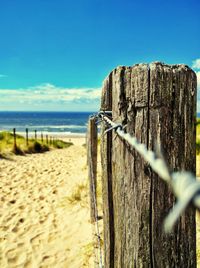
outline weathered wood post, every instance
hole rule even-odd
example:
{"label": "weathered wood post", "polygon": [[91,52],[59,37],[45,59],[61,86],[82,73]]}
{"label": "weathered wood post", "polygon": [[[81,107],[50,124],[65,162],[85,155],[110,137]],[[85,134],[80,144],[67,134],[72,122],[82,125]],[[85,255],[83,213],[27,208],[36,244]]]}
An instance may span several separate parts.
{"label": "weathered wood post", "polygon": [[[101,154],[102,176],[102,190],[103,206],[104,240],[104,263],[105,267],[114,267],[114,229],[113,206],[113,201],[112,178],[112,132],[108,132],[105,136],[104,132],[106,128],[105,124],[102,123],[101,130],[102,130],[101,137]],[[101,104],[101,110],[108,111],[112,111],[112,72],[104,82],[103,86]]]}
{"label": "weathered wood post", "polygon": [[[104,240],[105,267],[149,267],[153,268],[168,267],[196,267],[196,244],[195,221],[195,211],[192,207],[186,211],[170,235],[166,235],[163,230],[163,221],[176,200],[169,188],[151,169],[138,153],[113,133],[112,141],[108,142],[109,134],[103,138],[102,150],[102,166],[104,221]],[[120,122],[126,127],[126,131],[135,136],[150,149],[155,151],[157,143],[161,145],[166,160],[172,171],[188,170],[195,173],[195,126],[196,104],[196,91],[197,85],[195,73],[188,67],[184,65],[167,65],[160,63],[138,64],[132,67],[119,67],[112,71],[104,83],[101,109],[107,109],[112,108],[113,122]]]}
{"label": "weathered wood post", "polygon": [[28,142],[28,128],[26,128],[26,145],[27,147],[29,143]]}
{"label": "weathered wood post", "polygon": [[92,116],[89,120],[88,124],[87,143],[87,151],[88,171],[89,182],[90,202],[90,209],[91,221],[93,224],[96,220],[95,207],[97,206],[96,199],[96,189],[97,169],[97,130],[96,119],[93,117]]}
{"label": "weathered wood post", "polygon": [[43,133],[41,131],[41,141],[43,144]]}
{"label": "weathered wood post", "polygon": [[13,139],[14,144],[13,142],[13,148],[15,152],[17,149],[16,135],[16,128],[13,128],[13,137],[14,141]]}
{"label": "weathered wood post", "polygon": [[35,132],[35,140],[37,140],[37,130],[33,131]]}

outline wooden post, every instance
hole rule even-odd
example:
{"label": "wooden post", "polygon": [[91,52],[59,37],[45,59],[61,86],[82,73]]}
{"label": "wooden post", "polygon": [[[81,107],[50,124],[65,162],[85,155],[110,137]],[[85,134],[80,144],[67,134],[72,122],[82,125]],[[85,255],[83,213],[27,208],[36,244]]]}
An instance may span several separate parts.
{"label": "wooden post", "polygon": [[95,215],[95,206],[97,206],[96,199],[96,189],[97,169],[97,128],[96,123],[95,125],[96,119],[93,117],[89,119],[88,126],[88,133],[87,150],[88,168],[89,183],[90,199],[90,209],[91,221],[93,224],[96,220]]}
{"label": "wooden post", "polygon": [[41,141],[43,144],[43,133],[41,131]]}
{"label": "wooden post", "polygon": [[[112,153],[109,152],[110,143],[104,138],[102,146],[102,162],[103,197],[104,219],[108,224],[111,220],[114,225],[104,226],[105,246],[105,267],[148,267],[152,268],[167,267],[196,267],[196,252],[195,211],[192,207],[186,211],[179,221],[171,235],[166,235],[163,230],[163,221],[176,200],[167,184],[160,179],[138,153],[113,133],[112,144]],[[101,109],[107,109],[107,104],[111,103],[110,96],[112,94],[112,103],[113,121],[122,123],[126,127],[126,131],[135,136],[150,149],[156,150],[155,145],[160,144],[168,164],[171,170],[188,170],[195,173],[195,125],[196,105],[196,89],[197,85],[195,73],[188,67],[184,65],[167,65],[158,63],[149,64],[138,64],[132,67],[118,67],[109,75],[104,84]],[[113,200],[113,210],[108,213],[108,200]],[[112,168],[108,167],[112,162]],[[109,175],[108,169],[112,169]]]}
{"label": "wooden post", "polygon": [[33,131],[35,132],[35,140],[37,140],[37,130]]}
{"label": "wooden post", "polygon": [[16,128],[13,128],[13,133],[14,143],[13,146],[15,152],[17,148],[16,137]]}
{"label": "wooden post", "polygon": [[[103,207],[104,243],[104,263],[105,267],[114,268],[114,227],[113,204],[113,200],[112,179],[112,132],[108,132],[106,135],[102,135],[106,129],[106,125],[102,122],[101,131],[102,129],[101,140],[101,154],[102,176],[102,191]],[[103,86],[101,104],[101,110],[112,111],[112,72],[104,82]]]}
{"label": "wooden post", "polygon": [[26,128],[26,146],[28,146],[28,128]]}
{"label": "wooden post", "polygon": [[48,135],[46,135],[46,142],[48,145]]}

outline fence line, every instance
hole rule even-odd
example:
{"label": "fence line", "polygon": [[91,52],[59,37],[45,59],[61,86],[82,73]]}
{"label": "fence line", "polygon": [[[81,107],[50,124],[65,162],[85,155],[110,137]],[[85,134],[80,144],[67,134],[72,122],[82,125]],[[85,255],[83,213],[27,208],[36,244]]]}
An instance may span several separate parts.
{"label": "fence line", "polygon": [[[49,136],[49,134],[46,134],[46,144],[54,145],[56,141],[53,136]],[[13,128],[13,146],[16,151],[17,147],[17,137],[16,132],[17,132],[16,128]],[[30,141],[29,134],[29,130],[27,127],[25,130],[25,138],[26,146],[30,145],[29,144],[29,139]],[[32,135],[32,139],[36,141],[38,141],[37,132],[37,130],[34,130]],[[44,140],[44,137],[42,131],[41,133],[41,141],[43,144]]]}

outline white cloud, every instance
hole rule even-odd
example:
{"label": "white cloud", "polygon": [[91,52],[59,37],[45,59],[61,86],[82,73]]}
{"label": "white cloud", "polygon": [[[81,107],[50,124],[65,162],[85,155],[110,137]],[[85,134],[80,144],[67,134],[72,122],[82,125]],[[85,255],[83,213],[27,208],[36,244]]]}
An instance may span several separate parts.
{"label": "white cloud", "polygon": [[200,71],[198,71],[197,73],[196,71],[197,79],[197,87],[199,91],[200,89]]}
{"label": "white cloud", "polygon": [[196,71],[197,79],[197,112],[200,112],[200,71],[198,71],[197,73]]}
{"label": "white cloud", "polygon": [[70,88],[58,87],[51,84],[47,83],[36,86],[27,88],[9,89],[0,89],[0,105],[8,106],[12,105],[16,107],[22,105],[27,105],[32,106],[38,105],[42,108],[46,107],[47,110],[49,106],[50,107],[63,107],[63,109],[66,107],[70,107],[72,108],[79,105],[81,110],[81,106],[85,106],[84,109],[92,107],[98,106],[100,101],[101,89],[99,88]]}
{"label": "white cloud", "polygon": [[200,69],[200,59],[197,59],[193,61],[192,68],[199,69]]}
{"label": "white cloud", "polygon": [[197,73],[196,71],[197,79],[197,112],[200,112],[200,71],[198,71]]}
{"label": "white cloud", "polygon": [[[200,71],[196,71],[197,79],[197,112],[200,112]],[[200,68],[200,58],[197,59],[192,62],[192,68],[199,70]]]}

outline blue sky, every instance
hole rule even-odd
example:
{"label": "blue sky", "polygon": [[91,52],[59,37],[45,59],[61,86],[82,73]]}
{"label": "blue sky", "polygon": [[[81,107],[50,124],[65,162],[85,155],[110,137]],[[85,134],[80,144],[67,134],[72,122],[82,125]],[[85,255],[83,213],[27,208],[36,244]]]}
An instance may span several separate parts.
{"label": "blue sky", "polygon": [[0,110],[97,110],[99,106],[100,90],[103,80],[112,69],[119,65],[132,65],[136,63],[158,61],[163,61],[170,64],[183,63],[194,67],[200,78],[200,65],[198,61],[200,57],[200,15],[200,0],[173,0],[163,1],[159,0],[143,1],[126,0],[122,1],[115,0],[78,0],[74,1],[60,0],[36,0],[32,1],[22,0],[1,1],[0,10],[0,30],[1,34],[0,51]]}

